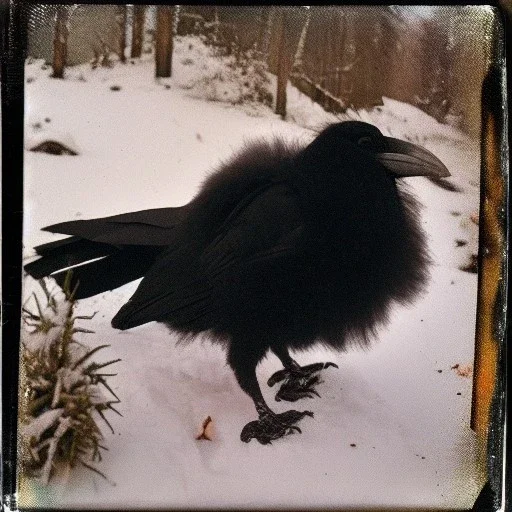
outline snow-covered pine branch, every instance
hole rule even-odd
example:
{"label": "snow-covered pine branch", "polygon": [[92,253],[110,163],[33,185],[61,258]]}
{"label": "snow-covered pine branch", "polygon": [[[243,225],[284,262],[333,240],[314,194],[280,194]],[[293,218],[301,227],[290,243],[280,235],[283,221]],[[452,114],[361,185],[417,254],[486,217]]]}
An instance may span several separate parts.
{"label": "snow-covered pine branch", "polygon": [[62,292],[50,292],[45,281],[40,281],[46,304],[34,293],[32,297],[34,308],[23,307],[25,327],[22,337],[22,352],[20,412],[20,431],[22,442],[22,470],[27,476],[37,477],[46,485],[58,469],[70,469],[80,464],[107,478],[94,464],[101,461],[101,450],[107,450],[103,444],[104,437],[97,420],[103,421],[113,433],[112,427],[104,413],[109,410],[119,413],[114,407],[120,400],[107,382],[108,376],[98,370],[119,361],[119,359],[101,363],[92,362],[90,357],[109,345],[104,345],[91,349],[74,338],[76,332],[93,332],[75,325],[75,321],[89,319],[94,316],[74,316],[76,290],[70,291],[71,272],[68,276]]}

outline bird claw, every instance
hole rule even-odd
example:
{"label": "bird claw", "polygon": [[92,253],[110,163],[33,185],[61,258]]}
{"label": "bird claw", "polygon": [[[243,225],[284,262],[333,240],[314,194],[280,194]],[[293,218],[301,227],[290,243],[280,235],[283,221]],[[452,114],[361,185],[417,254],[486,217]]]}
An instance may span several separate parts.
{"label": "bird claw", "polygon": [[282,381],[289,377],[291,373],[300,373],[300,377],[306,377],[318,372],[322,370],[330,367],[339,368],[337,364],[330,362],[323,363],[319,362],[320,363],[314,363],[300,368],[300,370],[294,370],[292,371],[286,368],[285,368],[274,373],[269,379],[267,383],[270,388],[275,384]]}
{"label": "bird claw", "polygon": [[319,393],[315,390],[309,387],[300,387],[300,385],[289,383],[284,383],[281,388],[276,395],[275,400],[279,402],[279,401],[283,400],[293,402],[303,398],[314,398],[313,394],[320,398]]}
{"label": "bird claw", "polygon": [[261,414],[258,420],[252,421],[245,426],[242,431],[240,437],[243,442],[249,442],[254,438],[261,444],[268,445],[272,441],[297,432],[302,433],[301,429],[294,424],[306,416],[314,417],[312,411],[301,411],[291,410],[280,414],[277,414],[270,411]]}
{"label": "bird claw", "polygon": [[338,368],[337,364],[330,362],[325,363],[316,363],[295,369],[284,369],[279,371],[272,375],[268,381],[268,384],[271,388],[275,383],[285,380],[275,398],[277,402],[282,400],[294,402],[303,398],[313,398],[314,396],[321,397],[314,387],[315,385],[321,382],[319,376],[315,374],[324,369],[332,366]]}

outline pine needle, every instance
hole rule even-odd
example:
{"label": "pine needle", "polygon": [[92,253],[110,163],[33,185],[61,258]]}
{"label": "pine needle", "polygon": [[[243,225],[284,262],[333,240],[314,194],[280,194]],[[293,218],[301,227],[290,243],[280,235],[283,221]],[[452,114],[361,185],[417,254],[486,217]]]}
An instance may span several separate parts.
{"label": "pine needle", "polygon": [[79,332],[84,333],[89,333],[93,334],[96,332],[94,331],[79,327],[75,327],[77,328],[73,328],[72,332],[75,333]]}
{"label": "pine needle", "polygon": [[93,349],[88,352],[75,363],[72,367],[73,371],[75,369],[95,353],[103,348],[110,347],[110,345],[101,345]]}
{"label": "pine needle", "polygon": [[117,358],[119,359],[112,360],[106,363],[99,365],[95,363],[92,363],[88,368],[87,366],[86,372],[96,371],[97,370],[105,367],[118,362],[122,360],[123,359]]}
{"label": "pine needle", "polygon": [[120,400],[116,394],[112,389],[107,383],[104,378],[101,377],[97,380],[115,397],[120,403]]}
{"label": "pine needle", "polygon": [[97,409],[98,414],[99,414],[104,421],[108,426],[114,435],[115,432],[112,426],[105,416],[104,416],[103,412],[99,409]]}
{"label": "pine needle", "polygon": [[120,416],[123,417],[123,415],[110,404],[108,404],[108,408]]}
{"label": "pine needle", "polygon": [[111,482],[105,474],[96,468],[88,464],[81,459],[78,459],[79,462],[84,466],[90,470],[96,473],[102,477],[108,482],[112,485],[116,485],[112,482]]}
{"label": "pine needle", "polygon": [[85,320],[89,320],[93,319],[98,312],[97,311],[92,314],[87,316],[88,315],[74,316],[73,319],[74,320],[80,319]]}
{"label": "pine needle", "polygon": [[31,319],[35,320],[40,321],[40,316],[36,315],[24,307],[22,307],[22,312],[29,316]]}

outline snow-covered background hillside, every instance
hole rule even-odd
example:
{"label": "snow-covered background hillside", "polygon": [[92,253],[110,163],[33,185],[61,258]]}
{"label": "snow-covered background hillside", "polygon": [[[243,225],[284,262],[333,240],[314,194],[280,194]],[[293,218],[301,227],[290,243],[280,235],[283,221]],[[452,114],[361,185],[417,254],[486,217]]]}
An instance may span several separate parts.
{"label": "snow-covered background hillside", "polygon": [[[395,309],[392,321],[371,350],[340,355],[317,349],[295,355],[300,364],[330,360],[340,367],[323,372],[319,398],[298,404],[298,409],[314,410],[315,417],[301,421],[302,434],[289,436],[267,446],[239,441],[241,427],[257,417],[251,400],[240,390],[220,348],[205,341],[176,347],[176,338],[163,326],[152,323],[123,333],[110,327],[110,319],[135,290],[137,283],[79,302],[79,314],[99,313],[84,326],[96,332],[83,337],[90,346],[110,344],[102,353],[105,359],[121,358],[112,387],[122,401],[118,408],[124,417],[109,417],[116,434],[104,431],[107,451],[100,468],[116,485],[112,485],[86,468],[75,469],[67,483],[54,483],[46,488],[31,480],[21,479],[19,505],[76,508],[263,508],[390,507],[469,508],[483,485],[474,433],[469,429],[477,285],[477,275],[460,269],[468,265],[477,249],[479,182],[479,144],[450,126],[442,125],[414,107],[385,98],[384,106],[368,111],[351,112],[346,116],[374,123],[387,135],[411,140],[434,152],[449,167],[455,191],[446,190],[423,178],[408,179],[424,205],[423,222],[435,261],[428,293],[409,309]],[[340,118],[326,112],[290,86],[288,90],[288,117],[285,122],[262,104],[238,102],[248,85],[219,59],[214,59],[198,38],[177,37],[171,79],[155,81],[152,57],[109,68],[69,67],[65,80],[50,79],[51,70],[40,61],[29,61],[26,67],[26,129],[24,246],[26,263],[34,256],[33,246],[59,238],[39,230],[52,223],[188,203],[205,177],[250,138],[278,136],[307,143],[321,127]],[[277,413],[290,408],[288,403],[274,401],[275,390],[264,383],[281,365],[272,354],[257,369],[265,397]],[[79,154],[56,156],[28,150],[48,138],[62,142]],[[205,417],[213,418],[213,441],[194,439]],[[24,294],[27,298],[38,284],[26,277]]]}

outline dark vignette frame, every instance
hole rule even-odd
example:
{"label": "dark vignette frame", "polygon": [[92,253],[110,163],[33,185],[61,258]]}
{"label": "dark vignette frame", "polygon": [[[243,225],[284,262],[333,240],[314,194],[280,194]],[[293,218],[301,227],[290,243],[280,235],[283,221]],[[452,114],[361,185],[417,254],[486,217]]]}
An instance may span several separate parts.
{"label": "dark vignette frame", "polygon": [[[484,3],[499,8],[503,25],[497,27],[492,65],[485,82],[482,96],[481,187],[479,250],[479,282],[476,343],[475,384],[479,376],[489,377],[494,385],[492,400],[483,400],[474,392],[472,425],[480,433],[486,454],[489,479],[476,502],[473,510],[482,511],[507,510],[510,503],[510,474],[509,467],[510,443],[505,443],[504,421],[508,419],[507,398],[507,341],[510,333],[507,318],[509,262],[508,256],[509,242],[509,168],[511,134],[507,131],[508,121],[505,87],[512,83],[512,2],[508,0]],[[19,356],[22,268],[24,79],[24,61],[26,56],[28,11],[31,5],[73,3],[68,0],[40,2],[25,0],[11,0],[0,4],[2,132],[2,267],[2,334],[4,342],[2,353],[2,465],[0,472],[2,480],[2,500],[7,510],[17,510],[17,437]],[[479,408],[490,413],[483,427],[474,411]],[[489,369],[489,355],[496,365],[493,375],[485,374]],[[441,2],[410,2],[406,5],[437,4]],[[87,0],[80,3],[123,3],[118,1],[97,2]],[[483,2],[466,1],[463,5],[483,5]],[[210,1],[192,1],[187,4],[214,3]],[[506,38],[506,51],[501,38],[504,31]],[[479,364],[479,349],[485,355]],[[215,2],[220,5],[235,5],[229,2]],[[365,0],[356,4],[372,4]],[[506,81],[503,67],[506,60]]]}
{"label": "dark vignette frame", "polygon": [[1,72],[2,127],[2,231],[4,243],[2,245],[2,443],[2,500],[7,510],[17,510],[16,495],[17,448],[16,435],[17,429],[18,393],[17,386],[19,366],[19,352],[21,301],[23,192],[23,109],[24,105],[23,86],[23,65],[26,43],[27,7],[20,3],[0,4],[1,44],[2,65]]}

